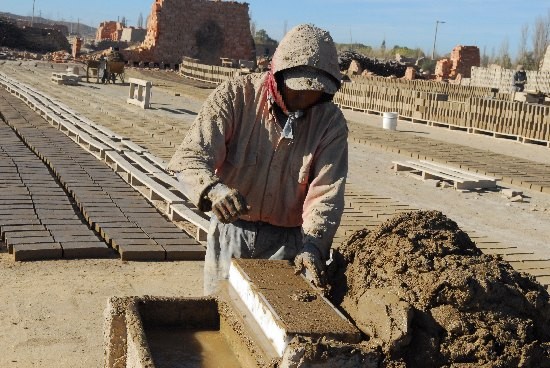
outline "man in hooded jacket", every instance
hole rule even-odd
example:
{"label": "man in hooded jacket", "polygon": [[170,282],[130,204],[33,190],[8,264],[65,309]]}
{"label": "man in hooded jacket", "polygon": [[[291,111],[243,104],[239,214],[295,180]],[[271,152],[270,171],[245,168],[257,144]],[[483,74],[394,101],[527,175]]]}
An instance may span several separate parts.
{"label": "man in hooded jacket", "polygon": [[209,96],[181,145],[169,163],[169,169],[178,173],[178,178],[188,190],[190,198],[201,211],[213,211],[208,234],[204,271],[204,283],[205,295],[215,291],[221,279],[227,278],[232,257],[294,260],[297,272],[303,271],[314,285],[322,288],[325,282],[324,272],[333,238],[340,221],[344,206],[344,189],[348,166],[347,126],[342,111],[331,101],[341,84],[336,48],[328,32],[310,25],[299,25],[287,33],[274,54],[271,69],[266,73],[241,76],[222,84]]}

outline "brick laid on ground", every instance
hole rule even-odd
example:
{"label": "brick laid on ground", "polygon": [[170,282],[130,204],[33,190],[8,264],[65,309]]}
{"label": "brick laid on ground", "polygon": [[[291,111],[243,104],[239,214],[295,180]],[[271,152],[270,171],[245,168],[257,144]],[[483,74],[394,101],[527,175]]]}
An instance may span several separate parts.
{"label": "brick laid on ground", "polygon": [[[0,103],[2,98],[10,105],[13,114],[6,117],[6,121],[44,161],[55,174],[56,178],[70,195],[88,223],[104,239],[120,251],[121,258],[128,260],[204,259],[204,248],[197,242],[163,217],[159,212],[107,166],[93,157],[70,139],[40,118],[20,119],[14,111],[28,112],[28,107],[10,95],[0,92]],[[166,244],[168,251],[161,245],[166,242],[162,236],[156,241],[156,234],[147,231],[152,227],[162,227],[174,232],[174,244]],[[49,226],[56,224],[62,225],[55,215],[48,219]],[[133,229],[130,233],[120,230]],[[129,239],[127,234],[132,234]],[[139,208],[139,212],[134,209]]]}

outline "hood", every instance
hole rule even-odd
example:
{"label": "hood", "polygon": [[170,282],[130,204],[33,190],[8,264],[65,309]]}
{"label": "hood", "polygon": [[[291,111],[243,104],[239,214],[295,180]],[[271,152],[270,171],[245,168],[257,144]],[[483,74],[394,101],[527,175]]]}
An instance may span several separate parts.
{"label": "hood", "polygon": [[331,79],[339,88],[341,75],[339,68],[337,52],[335,45],[332,38],[328,32],[312,25],[304,24],[295,27],[288,32],[281,41],[274,54],[271,66],[273,74],[292,68],[303,67],[313,68],[324,72],[323,75]]}

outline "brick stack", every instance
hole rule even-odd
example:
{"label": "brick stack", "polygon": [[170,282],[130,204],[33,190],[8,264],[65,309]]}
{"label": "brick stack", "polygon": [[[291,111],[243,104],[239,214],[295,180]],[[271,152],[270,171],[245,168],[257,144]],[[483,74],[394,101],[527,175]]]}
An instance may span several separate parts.
{"label": "brick stack", "polygon": [[550,45],[549,45],[546,50],[545,56],[542,62],[541,69],[540,67],[540,72],[550,72]]}
{"label": "brick stack", "polygon": [[416,71],[414,67],[407,67],[405,74],[404,79],[409,80],[414,80],[416,76]]}
{"label": "brick stack", "polygon": [[77,37],[73,40],[72,49],[72,55],[75,60],[80,53],[83,42],[83,39],[78,37]]}
{"label": "brick stack", "polygon": [[452,65],[452,61],[446,58],[443,59],[439,60],[438,59],[436,66],[435,72],[436,78],[436,80],[440,81],[443,80],[448,79],[450,74]]}
{"label": "brick stack", "polygon": [[232,1],[174,0],[155,0],[149,19],[146,39],[137,51],[128,56],[129,60],[169,64],[180,63],[184,56],[200,59],[204,64],[219,65],[221,57],[248,60],[254,57],[254,44],[250,31],[249,7],[247,3],[240,3]]}
{"label": "brick stack", "polygon": [[471,74],[471,68],[475,66],[475,67],[479,67],[481,62],[480,57],[480,52],[478,46],[464,46],[458,45],[452,50],[451,54],[451,58],[452,65],[450,73],[448,78],[455,79],[459,73],[464,78],[470,78]]}

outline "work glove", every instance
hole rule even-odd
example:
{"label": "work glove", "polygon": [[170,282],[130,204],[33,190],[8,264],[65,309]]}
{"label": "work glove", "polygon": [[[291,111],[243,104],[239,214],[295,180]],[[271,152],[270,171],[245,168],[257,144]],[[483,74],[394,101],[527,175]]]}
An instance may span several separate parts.
{"label": "work glove", "polygon": [[248,207],[245,199],[240,192],[221,183],[216,183],[209,191],[207,195],[212,204],[212,211],[221,223],[231,223],[238,219],[238,217],[248,212]]}
{"label": "work glove", "polygon": [[295,270],[294,268],[295,274],[298,274],[304,272],[307,280],[315,287],[319,289],[325,290],[326,286],[326,266],[319,250],[313,243],[305,243],[301,251],[297,255],[294,260]]}

